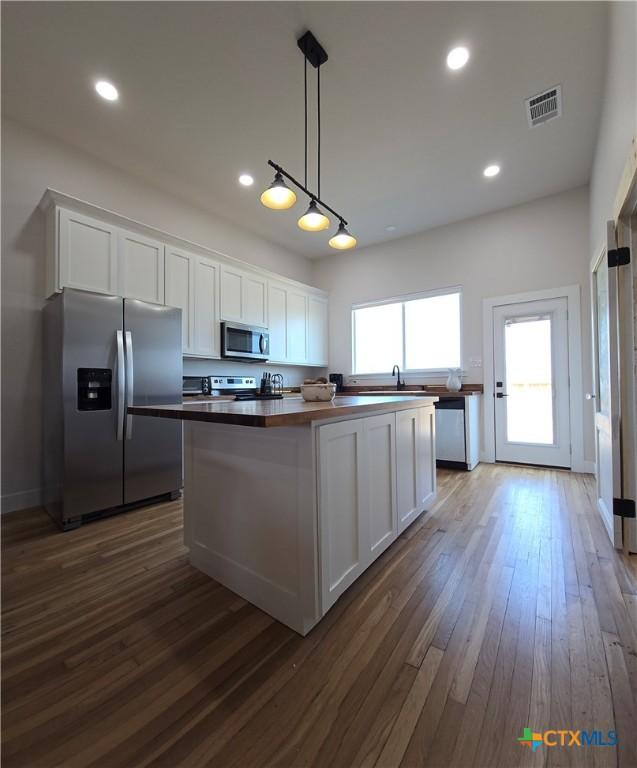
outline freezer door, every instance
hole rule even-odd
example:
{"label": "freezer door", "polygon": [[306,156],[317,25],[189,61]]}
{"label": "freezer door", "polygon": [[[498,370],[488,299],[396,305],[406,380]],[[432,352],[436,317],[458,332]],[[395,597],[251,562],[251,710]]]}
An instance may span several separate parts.
{"label": "freezer door", "polygon": [[[64,521],[97,511],[121,505],[123,500],[123,441],[118,440],[118,411],[123,414],[124,403],[120,399],[119,383],[123,384],[121,345],[118,364],[118,338],[122,341],[123,321],[123,303],[121,298],[66,289],[63,294],[62,328],[64,436],[64,469],[62,517]],[[45,394],[44,409],[48,405]]]}
{"label": "freezer door", "polygon": [[[181,310],[131,299],[124,299],[124,312],[127,384],[127,404],[143,405],[180,403],[182,398],[182,347]],[[127,416],[125,421],[124,456],[124,503],[130,503],[179,490],[182,483],[182,471],[181,422],[140,416]]]}

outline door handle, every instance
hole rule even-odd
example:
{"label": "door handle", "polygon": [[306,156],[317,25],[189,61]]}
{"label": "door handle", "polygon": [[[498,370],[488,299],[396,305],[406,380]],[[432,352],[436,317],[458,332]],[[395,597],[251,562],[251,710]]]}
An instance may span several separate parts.
{"label": "door handle", "polygon": [[118,390],[117,405],[117,440],[120,441],[123,439],[124,413],[125,395],[125,362],[123,332],[120,330],[116,330],[117,354],[117,386]]}
{"label": "door handle", "polygon": [[494,395],[498,398],[508,397],[508,394],[503,393],[499,392]]}
{"label": "door handle", "polygon": [[125,422],[126,420],[126,440],[130,440],[132,436],[132,415],[128,413],[128,407],[133,406],[134,382],[133,347],[132,338],[132,334],[129,330],[125,332],[126,362],[126,402],[127,408]]}

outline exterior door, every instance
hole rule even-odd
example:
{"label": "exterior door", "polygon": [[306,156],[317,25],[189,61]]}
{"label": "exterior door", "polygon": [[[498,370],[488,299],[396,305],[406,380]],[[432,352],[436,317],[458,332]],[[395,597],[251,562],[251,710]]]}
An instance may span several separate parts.
{"label": "exterior door", "polygon": [[569,468],[571,464],[567,298],[553,299],[498,306],[493,309],[496,461],[533,464]]}
{"label": "exterior door", "polygon": [[[150,405],[180,402],[182,389],[182,354],[181,310],[126,298],[124,305],[127,401],[129,405]],[[126,504],[177,491],[182,485],[181,422],[137,416],[126,416],[124,451],[124,500]]]}

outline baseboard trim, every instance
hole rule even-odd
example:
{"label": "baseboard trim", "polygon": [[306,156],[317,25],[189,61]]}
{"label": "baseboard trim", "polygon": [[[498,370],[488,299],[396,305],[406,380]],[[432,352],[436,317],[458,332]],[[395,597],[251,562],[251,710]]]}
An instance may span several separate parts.
{"label": "baseboard trim", "polygon": [[35,507],[41,506],[43,496],[41,487],[24,491],[2,495],[0,498],[0,514],[4,514],[17,511],[24,510]]}
{"label": "baseboard trim", "polygon": [[572,470],[574,472],[589,474],[595,475],[596,465],[594,461],[587,460],[583,460],[577,463],[573,463]]}

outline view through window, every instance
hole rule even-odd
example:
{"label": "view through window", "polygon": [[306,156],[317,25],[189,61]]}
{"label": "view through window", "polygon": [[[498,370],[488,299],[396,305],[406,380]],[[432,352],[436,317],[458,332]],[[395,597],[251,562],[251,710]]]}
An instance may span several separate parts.
{"label": "view through window", "polygon": [[402,371],[445,371],[449,368],[461,367],[461,294],[458,289],[447,293],[422,294],[403,301],[379,303],[353,309],[353,374],[389,374],[394,364],[398,364]]}

